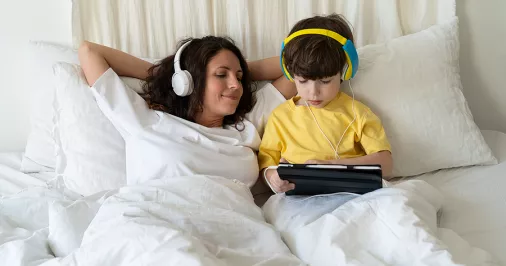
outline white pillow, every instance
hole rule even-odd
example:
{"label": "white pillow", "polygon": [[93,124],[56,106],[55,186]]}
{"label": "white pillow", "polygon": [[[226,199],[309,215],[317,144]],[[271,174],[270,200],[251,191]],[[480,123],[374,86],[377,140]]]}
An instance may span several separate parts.
{"label": "white pillow", "polygon": [[[53,72],[53,65],[58,62],[65,62],[75,64],[79,64],[78,54],[77,51],[69,47],[43,42],[31,41],[28,46],[28,55],[30,59],[27,76],[30,76],[30,87],[33,92],[31,99],[33,107],[31,113],[31,131],[27,143],[21,165],[21,171],[27,173],[32,172],[53,171],[57,168],[56,163],[58,157],[65,156],[62,154],[56,154],[55,123],[54,105],[55,87],[55,82]],[[142,84],[140,80],[129,78],[122,78],[126,84],[140,93]],[[144,58],[144,60],[154,63],[157,60]]]}
{"label": "white pillow", "polygon": [[57,144],[63,156],[59,157],[56,170],[57,175],[63,176],[66,187],[80,194],[85,196],[105,190],[118,188],[126,184],[125,147],[123,138],[99,108],[86,81],[81,68],[77,65],[65,63],[58,63],[53,66],[56,79],[56,99],[55,103],[57,122]]}
{"label": "white pillow", "polygon": [[55,142],[53,134],[54,129],[54,125],[53,121],[54,117],[53,106],[54,93],[53,64],[60,61],[78,64],[79,62],[77,52],[73,49],[62,46],[41,42],[29,42],[27,53],[30,59],[30,64],[27,65],[27,77],[29,77],[29,85],[32,92],[31,99],[32,104],[31,117],[31,131],[27,143],[21,165],[21,171],[26,172],[54,171],[56,158],[55,149]]}
{"label": "white pillow", "polygon": [[462,86],[459,73],[459,57],[458,20],[456,17],[445,24],[433,26],[421,32],[397,38],[384,44],[370,45],[358,49],[360,60],[360,67],[356,78],[351,81],[356,97],[371,108],[381,119],[392,147],[395,176],[410,176],[445,168],[474,165],[498,163],[474,121],[462,92]]}

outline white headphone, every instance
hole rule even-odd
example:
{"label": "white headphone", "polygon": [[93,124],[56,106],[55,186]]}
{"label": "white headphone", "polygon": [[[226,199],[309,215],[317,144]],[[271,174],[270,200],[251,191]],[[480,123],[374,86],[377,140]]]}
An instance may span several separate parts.
{"label": "white headphone", "polygon": [[193,92],[194,86],[193,80],[191,74],[186,70],[181,70],[180,63],[179,63],[182,52],[186,46],[188,46],[192,41],[188,41],[181,46],[176,53],[174,57],[174,66],[175,72],[172,77],[172,86],[174,91],[177,95],[182,97],[190,95]]}

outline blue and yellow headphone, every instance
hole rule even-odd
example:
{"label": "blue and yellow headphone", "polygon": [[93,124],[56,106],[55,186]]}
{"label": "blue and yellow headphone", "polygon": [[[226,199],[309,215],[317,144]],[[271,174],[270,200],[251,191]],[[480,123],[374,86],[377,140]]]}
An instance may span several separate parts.
{"label": "blue and yellow headphone", "polygon": [[353,42],[345,38],[339,34],[333,31],[325,29],[311,28],[297,31],[287,37],[283,42],[281,47],[280,60],[281,67],[283,72],[285,76],[288,80],[293,81],[293,79],[287,70],[284,60],[284,51],[285,45],[289,43],[293,39],[299,36],[313,34],[326,36],[331,38],[335,40],[341,44],[344,51],[346,55],[347,63],[343,72],[342,80],[348,80],[354,77],[358,69],[359,64],[359,60],[357,52]]}

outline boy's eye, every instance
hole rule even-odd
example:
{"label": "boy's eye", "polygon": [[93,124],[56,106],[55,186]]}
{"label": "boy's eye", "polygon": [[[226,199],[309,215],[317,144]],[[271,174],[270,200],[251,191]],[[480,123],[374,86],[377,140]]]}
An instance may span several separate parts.
{"label": "boy's eye", "polygon": [[298,82],[302,84],[307,82],[307,80],[298,80]]}
{"label": "boy's eye", "polygon": [[321,83],[326,84],[328,84],[332,81],[330,80],[321,80]]}

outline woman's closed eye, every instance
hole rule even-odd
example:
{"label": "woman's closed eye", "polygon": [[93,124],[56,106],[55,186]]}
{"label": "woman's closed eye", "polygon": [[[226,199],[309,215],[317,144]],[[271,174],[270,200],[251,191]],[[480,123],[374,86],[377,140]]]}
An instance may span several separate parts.
{"label": "woman's closed eye", "polygon": [[[223,79],[227,77],[227,74],[217,73],[219,74],[216,74],[214,75],[221,79]],[[242,80],[242,76],[237,76],[237,79],[240,83]]]}

